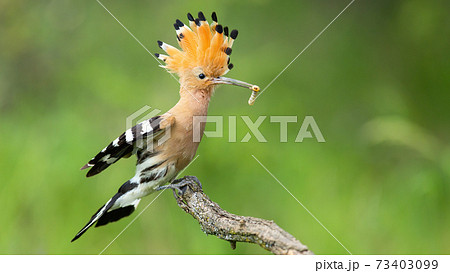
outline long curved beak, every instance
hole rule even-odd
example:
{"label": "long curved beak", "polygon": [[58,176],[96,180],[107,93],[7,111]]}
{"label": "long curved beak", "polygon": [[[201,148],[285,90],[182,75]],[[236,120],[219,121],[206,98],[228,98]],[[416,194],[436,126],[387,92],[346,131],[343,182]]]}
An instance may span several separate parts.
{"label": "long curved beak", "polygon": [[238,86],[250,89],[251,90],[257,92],[260,90],[259,86],[251,84],[241,81],[225,77],[218,77],[212,79],[212,82],[216,84],[225,84]]}
{"label": "long curved beak", "polygon": [[252,90],[252,93],[249,99],[248,104],[252,106],[257,97],[260,90],[260,87],[256,85],[251,84],[241,81],[229,78],[223,77],[219,77],[211,79],[212,82],[216,84],[225,84],[238,86],[246,88]]}

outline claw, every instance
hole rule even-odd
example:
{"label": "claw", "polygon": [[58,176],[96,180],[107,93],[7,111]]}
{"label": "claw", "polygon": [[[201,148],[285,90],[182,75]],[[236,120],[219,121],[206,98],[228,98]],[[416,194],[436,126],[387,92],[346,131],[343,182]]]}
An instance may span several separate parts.
{"label": "claw", "polygon": [[202,189],[202,185],[201,183],[196,176],[186,176],[185,179],[195,183]]}

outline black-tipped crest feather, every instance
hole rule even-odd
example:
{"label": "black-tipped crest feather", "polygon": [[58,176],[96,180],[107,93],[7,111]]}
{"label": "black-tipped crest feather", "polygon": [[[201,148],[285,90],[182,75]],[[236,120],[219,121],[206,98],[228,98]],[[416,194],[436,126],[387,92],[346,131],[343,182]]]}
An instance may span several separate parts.
{"label": "black-tipped crest feather", "polygon": [[200,21],[206,21],[206,19],[203,13],[203,12],[200,11],[198,14],[198,19],[199,17]]}
{"label": "black-tipped crest feather", "polygon": [[230,36],[232,39],[236,39],[238,35],[238,30],[235,29],[231,31]]}
{"label": "black-tipped crest feather", "polygon": [[221,34],[223,32],[223,28],[222,25],[218,24],[219,25],[216,25],[215,29],[217,33]]}
{"label": "black-tipped crest feather", "polygon": [[177,18],[176,23],[180,28],[184,26],[184,23],[182,22],[178,19]]}

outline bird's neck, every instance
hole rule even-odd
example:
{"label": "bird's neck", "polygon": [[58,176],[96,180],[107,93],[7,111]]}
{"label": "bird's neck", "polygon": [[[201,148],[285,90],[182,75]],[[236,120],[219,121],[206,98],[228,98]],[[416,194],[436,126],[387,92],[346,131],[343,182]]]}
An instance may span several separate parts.
{"label": "bird's neck", "polygon": [[192,117],[193,116],[206,116],[211,96],[213,91],[212,86],[210,89],[202,90],[203,89],[195,90],[188,90],[182,86],[180,90],[180,98],[177,104],[172,108],[170,112],[174,112],[181,113],[186,116]]}

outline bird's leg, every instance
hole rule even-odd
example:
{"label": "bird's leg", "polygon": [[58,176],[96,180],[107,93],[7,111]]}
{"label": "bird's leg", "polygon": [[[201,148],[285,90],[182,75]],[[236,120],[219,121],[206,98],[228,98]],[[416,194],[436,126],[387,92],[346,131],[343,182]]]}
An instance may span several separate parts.
{"label": "bird's leg", "polygon": [[171,183],[170,184],[157,187],[155,190],[160,191],[160,190],[171,189],[175,192],[175,189],[179,195],[183,195],[185,192],[187,188],[186,186],[193,183],[197,184],[202,190],[202,186],[199,180],[194,176],[186,176],[186,177],[179,179],[175,180]]}

